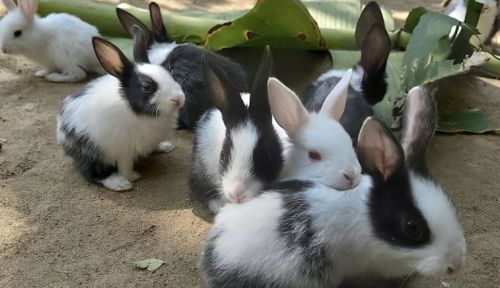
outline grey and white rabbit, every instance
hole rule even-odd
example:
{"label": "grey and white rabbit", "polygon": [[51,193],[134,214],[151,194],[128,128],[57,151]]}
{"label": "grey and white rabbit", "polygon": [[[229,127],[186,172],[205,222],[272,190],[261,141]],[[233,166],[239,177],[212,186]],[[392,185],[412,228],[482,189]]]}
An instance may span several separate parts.
{"label": "grey and white rabbit", "polygon": [[108,41],[98,38],[93,39],[94,50],[103,67],[109,74],[101,77],[91,82],[79,92],[69,96],[65,99],[58,116],[57,133],[58,142],[63,145],[66,154],[72,157],[81,174],[90,182],[98,183],[111,190],[120,191],[132,189],[132,183],[141,177],[134,169],[134,164],[138,159],[148,155],[157,149],[161,141],[169,138],[175,123],[176,113],[184,102],[184,95],[180,87],[162,66],[149,63],[145,39],[137,26],[134,30],[134,56],[136,63],[131,63],[120,50]]}
{"label": "grey and white rabbit", "polygon": [[203,64],[203,72],[208,92],[216,108],[209,110],[200,120],[196,130],[192,158],[192,168],[189,180],[189,185],[195,199],[200,200],[204,204],[215,214],[227,203],[241,203],[253,197],[267,185],[277,179],[283,166],[283,150],[281,140],[278,136],[273,126],[272,116],[267,95],[267,82],[271,72],[271,54],[268,46],[265,50],[251,90],[248,94],[245,85],[238,77],[234,78],[230,69],[226,69],[226,62],[222,62],[212,54],[205,54]]}
{"label": "grey and white rabbit", "polygon": [[236,82],[246,83],[246,76],[241,66],[227,58],[192,44],[177,44],[168,33],[164,25],[160,9],[157,3],[151,2],[149,7],[152,29],[150,29],[136,17],[124,10],[117,8],[117,15],[125,29],[131,33],[131,29],[135,25],[139,26],[144,32],[147,38],[148,48],[148,54],[153,64],[159,64],[169,71],[175,81],[177,81],[182,88],[186,96],[185,104],[180,110],[178,116],[177,129],[191,129],[195,128],[198,121],[205,112],[214,106],[205,88],[205,84],[201,65],[203,57],[206,55],[216,59],[228,70],[228,74],[232,76]]}
{"label": "grey and white rabbit", "polygon": [[88,72],[104,73],[92,49],[92,38],[100,35],[98,30],[93,26],[72,15],[64,13],[54,13],[42,18],[37,15],[38,0],[18,0],[18,7],[13,0],[1,0],[8,11],[7,15],[0,21],[0,50],[6,54],[20,54],[43,66],[41,70],[37,72],[35,76],[42,77],[53,82],[77,82],[85,79]]}
{"label": "grey and white rabbit", "polygon": [[366,173],[357,187],[345,192],[335,190],[321,184],[307,181],[292,180],[275,184],[253,199],[238,205],[230,204],[221,209],[209,233],[202,261],[202,271],[206,287],[250,287],[254,288],[337,287],[346,279],[360,276],[375,275],[387,278],[403,277],[415,273],[427,276],[438,276],[456,271],[460,268],[464,260],[466,245],[462,230],[451,201],[429,174],[424,163],[428,144],[435,130],[437,121],[435,104],[420,87],[410,91],[406,109],[403,141],[399,143],[385,125],[370,116],[363,124],[357,144],[359,159]]}
{"label": "grey and white rabbit", "polygon": [[[384,20],[380,8],[376,2],[369,2],[363,10],[357,24],[355,33],[356,41],[361,50],[361,62],[354,67],[346,105],[344,113],[340,119],[340,122],[355,143],[359,134],[360,129],[363,123],[366,118],[373,115],[373,106],[382,100],[387,92],[386,71],[387,60],[391,49],[391,43],[387,32],[384,25]],[[308,110],[315,111],[319,110],[329,92],[340,80],[347,70],[340,70],[332,69],[319,77],[308,90],[306,94],[306,106]]]}

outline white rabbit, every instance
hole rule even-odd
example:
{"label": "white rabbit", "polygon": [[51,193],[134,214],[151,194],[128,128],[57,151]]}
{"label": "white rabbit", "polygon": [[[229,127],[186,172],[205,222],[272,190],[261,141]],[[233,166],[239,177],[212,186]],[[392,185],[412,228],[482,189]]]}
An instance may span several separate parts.
{"label": "white rabbit", "polygon": [[44,77],[51,82],[76,82],[84,80],[88,72],[104,73],[92,49],[92,37],[100,36],[98,30],[93,26],[72,15],[62,13],[52,14],[42,18],[37,15],[38,0],[18,0],[19,6],[18,8],[13,0],[2,0],[8,11],[7,15],[0,21],[0,50],[6,54],[20,54],[41,65],[43,69],[35,73],[37,77]]}
{"label": "white rabbit", "polygon": [[175,123],[177,110],[184,104],[184,95],[180,87],[165,69],[159,65],[149,64],[144,38],[139,28],[134,31],[134,57],[138,64],[131,63],[121,51],[112,44],[100,38],[94,38],[93,43],[96,54],[105,69],[110,75],[103,76],[90,83],[79,92],[66,98],[61,108],[58,118],[58,140],[63,146],[66,153],[73,158],[82,175],[90,182],[99,183],[111,190],[120,191],[132,189],[132,182],[139,178],[139,174],[134,171],[134,162],[156,150],[162,139],[168,139]]}
{"label": "white rabbit", "polygon": [[316,181],[336,189],[342,190],[351,189],[358,185],[361,177],[361,168],[354,150],[351,138],[338,122],[344,112],[352,70],[348,70],[338,84],[332,89],[322,105],[319,112],[308,112],[295,93],[275,78],[270,78],[268,82],[268,96],[271,109],[276,121],[275,128],[285,144],[284,157],[285,161],[281,179],[299,179]]}
{"label": "white rabbit", "polygon": [[371,275],[389,278],[402,277],[415,273],[427,276],[439,276],[457,271],[464,261],[466,245],[462,230],[450,200],[424,168],[426,148],[436,126],[435,107],[429,97],[418,88],[410,91],[402,146],[382,123],[370,117],[363,124],[357,145],[360,162],[367,173],[356,188],[345,192],[338,191],[318,183],[296,180],[281,182],[270,187],[258,196],[240,205],[230,204],[221,209],[210,231],[203,256],[202,271],[206,287],[299,288],[335,288],[348,278]]}

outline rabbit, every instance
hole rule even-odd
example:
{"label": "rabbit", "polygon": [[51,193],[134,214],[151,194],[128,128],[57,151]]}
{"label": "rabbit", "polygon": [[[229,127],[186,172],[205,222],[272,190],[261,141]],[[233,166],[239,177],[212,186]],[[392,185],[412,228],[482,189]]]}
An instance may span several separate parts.
{"label": "rabbit", "polygon": [[[361,62],[353,67],[353,74],[350,85],[348,95],[345,111],[339,122],[345,129],[352,139],[355,145],[361,127],[364,120],[369,116],[373,116],[373,106],[383,100],[384,96],[387,92],[386,71],[386,64],[391,48],[391,44],[390,39],[384,25],[384,20],[380,8],[376,2],[370,2],[363,10],[357,24],[355,34],[357,43],[361,50]],[[321,75],[307,90],[306,95],[306,106],[308,110],[313,111],[319,110],[329,92],[340,80],[346,71],[333,69]]]}
{"label": "rabbit", "polygon": [[368,117],[362,126],[357,144],[358,155],[365,174],[356,188],[344,192],[333,189],[320,183],[300,180],[290,180],[271,185],[260,195],[240,205],[230,204],[222,208],[210,230],[202,258],[202,274],[206,287],[269,287],[278,288],[309,287],[337,287],[346,279],[370,275],[386,278],[398,278],[416,273],[426,276],[439,276],[459,270],[463,263],[466,251],[466,245],[462,230],[451,201],[425,169],[425,155],[428,143],[436,127],[436,113],[435,106],[427,95],[422,93],[422,87],[410,91],[406,113],[405,132],[401,145],[384,124],[372,117]]}
{"label": "rabbit", "polygon": [[344,112],[352,71],[350,68],[327,97],[319,112],[308,112],[296,94],[275,78],[270,78],[268,82],[268,94],[270,105],[275,121],[275,127],[284,144],[284,167],[281,174],[280,179],[300,179],[317,181],[336,189],[343,190],[351,189],[358,185],[361,178],[361,167],[359,163],[350,137],[338,121]]}
{"label": "rabbit", "polygon": [[152,31],[133,15],[121,9],[117,8],[117,15],[125,29],[130,32],[134,25],[141,27],[148,38],[148,54],[153,64],[160,64],[171,73],[172,77],[180,84],[186,96],[186,104],[179,110],[177,125],[177,129],[186,129],[191,130],[195,128],[198,121],[204,113],[214,106],[205,88],[205,84],[201,66],[203,57],[208,54],[213,58],[222,63],[236,82],[242,83],[246,83],[246,77],[245,73],[240,65],[227,58],[192,44],[176,44],[165,28],[159,6],[154,2],[150,2],[149,8],[152,26]]}
{"label": "rabbit", "polygon": [[184,102],[184,95],[181,88],[164,68],[159,65],[149,64],[145,40],[138,26],[134,31],[134,57],[137,64],[131,63],[118,48],[104,39],[96,38],[92,40],[95,52],[104,69],[109,73],[91,82],[79,92],[65,99],[58,115],[57,134],[58,142],[63,145],[66,154],[72,157],[81,174],[90,182],[101,184],[108,189],[116,191],[125,191],[133,188],[132,182],[138,180],[140,176],[134,169],[135,162],[155,151],[162,139],[167,139],[170,135],[174,125],[177,112]]}
{"label": "rabbit", "polygon": [[271,70],[271,54],[268,46],[265,50],[250,93],[245,93],[246,87],[238,78],[234,78],[230,70],[225,68],[225,64],[212,54],[206,54],[202,63],[204,78],[208,92],[216,107],[210,110],[203,115],[196,130],[192,158],[192,167],[189,179],[189,185],[194,198],[207,206],[214,215],[227,203],[242,203],[253,197],[266,185],[274,181],[278,178],[283,165],[283,150],[281,140],[277,134],[272,123],[272,117],[267,96],[267,83]]}
{"label": "rabbit", "polygon": [[87,72],[104,73],[92,49],[92,38],[99,36],[98,30],[93,26],[72,15],[63,13],[51,14],[43,18],[39,17],[36,13],[38,5],[37,0],[18,0],[19,6],[18,8],[13,0],[1,0],[9,12],[0,22],[0,50],[6,54],[21,54],[44,67],[34,74],[52,82],[78,82],[86,79]]}

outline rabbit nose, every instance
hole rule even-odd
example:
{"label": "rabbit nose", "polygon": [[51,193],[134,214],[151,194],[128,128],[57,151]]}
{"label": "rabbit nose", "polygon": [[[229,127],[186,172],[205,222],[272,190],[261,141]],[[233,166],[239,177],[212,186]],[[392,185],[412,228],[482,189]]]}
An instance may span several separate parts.
{"label": "rabbit nose", "polygon": [[234,200],[237,203],[242,203],[245,199],[246,197],[245,192],[244,185],[243,185],[239,183],[234,186],[232,193]]}
{"label": "rabbit nose", "polygon": [[345,179],[346,179],[351,187],[356,185],[359,179],[357,171],[354,169],[348,169],[343,172],[343,175]]}
{"label": "rabbit nose", "polygon": [[184,104],[184,96],[185,95],[181,94],[177,96],[172,99],[172,100],[175,104],[178,107],[182,107]]}

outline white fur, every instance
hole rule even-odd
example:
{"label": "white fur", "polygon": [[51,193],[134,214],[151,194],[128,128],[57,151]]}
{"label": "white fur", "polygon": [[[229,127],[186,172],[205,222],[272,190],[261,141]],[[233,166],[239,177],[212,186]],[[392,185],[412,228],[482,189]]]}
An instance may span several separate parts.
{"label": "white fur", "polygon": [[[461,229],[449,200],[435,184],[412,175],[411,181],[416,202],[428,224],[433,236],[431,244],[417,249],[411,249],[395,247],[374,237],[367,203],[373,180],[368,176],[363,176],[359,185],[348,192],[341,192],[318,184],[303,193],[309,206],[307,211],[313,220],[313,227],[317,234],[319,244],[326,245],[327,253],[332,269],[328,275],[329,287],[337,287],[341,281],[349,277],[370,274],[375,274],[385,277],[402,277],[416,272],[428,276],[438,276],[444,274],[448,267],[459,268],[463,261],[465,250],[465,243]],[[298,267],[302,259],[301,252],[292,247],[288,247],[279,233],[279,221],[285,211],[282,207],[282,195],[271,190],[241,205],[226,205],[217,216],[210,235],[218,235],[214,242],[217,267],[237,267],[247,275],[258,275],[266,279],[276,279],[286,287],[326,287],[298,274]]]}
{"label": "white fur", "polygon": [[[178,106],[174,104],[173,99],[182,105],[184,101],[184,95],[180,87],[171,77],[169,73],[160,66],[148,64],[136,66],[136,71],[152,78],[158,85],[158,90],[150,101],[157,104],[159,108],[157,117],[150,117],[138,115],[132,111],[126,98],[121,94],[119,80],[109,75],[103,76],[90,83],[84,95],[75,98],[67,97],[63,106],[63,114],[58,117],[58,142],[64,143],[65,139],[64,131],[60,130],[62,123],[74,128],[77,134],[86,135],[104,154],[103,162],[118,166],[118,174],[131,181],[137,180],[138,175],[133,169],[134,161],[141,157],[146,156],[157,149],[161,141],[169,138],[174,124]],[[116,175],[111,175],[112,179],[106,179],[102,182],[107,188],[118,187],[129,187]]]}
{"label": "white fur", "polygon": [[154,42],[149,49],[148,54],[149,59],[152,64],[156,64],[160,65],[166,60],[168,56],[176,47],[181,46],[175,42],[171,43],[160,43]]}
{"label": "white fur", "polygon": [[[93,26],[72,15],[60,13],[56,14],[51,14],[44,18],[34,15],[32,19],[26,19],[20,9],[16,8],[10,11],[0,22],[0,50],[9,54],[20,54],[40,64],[44,68],[35,74],[55,82],[76,82],[85,79],[87,72],[93,72],[102,73],[103,71],[93,51],[91,38],[99,35],[97,29]],[[14,32],[21,29],[22,34],[19,38],[14,38]]]}
{"label": "white fur", "polygon": [[[357,65],[355,66],[354,66],[352,75],[350,83],[350,87],[358,92],[362,92],[362,80],[364,75],[364,71],[361,65]],[[320,76],[316,81],[317,82],[322,82],[330,78],[342,78],[345,74],[347,70],[343,70],[331,69]]]}

